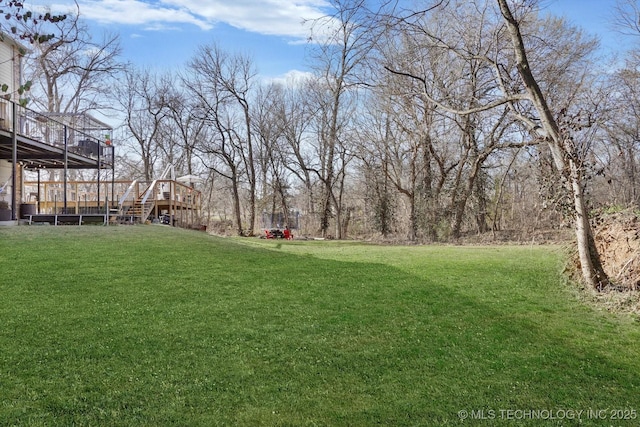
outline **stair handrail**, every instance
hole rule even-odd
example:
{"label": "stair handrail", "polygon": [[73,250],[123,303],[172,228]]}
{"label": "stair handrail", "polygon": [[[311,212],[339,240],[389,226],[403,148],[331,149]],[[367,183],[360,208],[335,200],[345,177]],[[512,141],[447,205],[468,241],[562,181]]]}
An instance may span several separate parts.
{"label": "stair handrail", "polygon": [[138,181],[137,180],[133,180],[123,195],[119,200],[118,204],[120,207],[121,210],[123,205],[125,200],[129,197],[129,195],[133,189],[137,184]]}
{"label": "stair handrail", "polygon": [[168,174],[170,174],[170,179],[175,181],[175,172],[173,164],[168,164],[165,168],[159,179],[155,179],[151,184],[145,191],[143,199],[141,200],[141,204],[144,206],[150,194],[153,194],[155,188],[159,180],[165,180]]}
{"label": "stair handrail", "polygon": [[170,174],[169,180],[175,180],[175,172],[174,165],[172,164],[168,164],[165,168],[159,179],[162,180],[166,179],[168,173],[169,174]]}
{"label": "stair handrail", "polygon": [[145,190],[143,194],[143,197],[140,203],[144,206],[150,194],[153,194],[155,188],[157,184],[158,179],[155,179]]}
{"label": "stair handrail", "polygon": [[0,193],[2,193],[4,192],[6,187],[8,186],[12,179],[11,176],[0,188]]}
{"label": "stair handrail", "polygon": [[173,163],[169,163],[164,169],[161,174],[159,178],[154,179],[150,186],[148,186],[146,190],[142,193],[144,196],[140,203],[144,204],[147,202],[147,198],[149,198],[149,194],[153,193],[153,191],[149,191],[155,189],[158,182],[159,181],[167,179],[167,175],[170,174],[170,179],[175,181],[175,171],[173,165]]}

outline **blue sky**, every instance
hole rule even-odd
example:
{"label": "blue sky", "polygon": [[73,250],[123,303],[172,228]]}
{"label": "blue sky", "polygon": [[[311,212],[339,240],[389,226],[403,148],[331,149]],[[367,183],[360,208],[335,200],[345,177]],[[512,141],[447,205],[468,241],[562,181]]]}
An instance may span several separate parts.
{"label": "blue sky", "polygon": [[[240,51],[251,55],[260,74],[266,77],[281,77],[296,70],[303,71],[308,68],[305,52],[307,28],[303,24],[303,19],[314,19],[329,11],[327,0],[96,0],[78,0],[81,15],[95,32],[112,31],[120,34],[124,57],[138,65],[163,69],[175,69],[184,65],[196,52],[198,46],[214,42],[231,51]],[[563,15],[571,22],[601,36],[605,49],[618,49],[624,40],[611,29],[612,9],[615,0],[541,0],[541,5],[550,13]],[[31,4],[48,4],[55,10],[64,10],[74,3],[70,0],[33,0]]]}
{"label": "blue sky", "polygon": [[[328,12],[328,2],[324,0],[99,0],[78,0],[81,15],[95,32],[108,31],[119,33],[125,59],[144,66],[172,69],[182,66],[195,54],[198,46],[215,42],[232,52],[238,51],[252,55],[260,74],[270,77],[280,77],[292,70],[303,70],[307,68],[305,64],[305,49],[308,27],[303,24],[304,19],[320,18]],[[64,11],[74,4],[71,0],[31,0],[30,5],[49,5],[55,11]]]}
{"label": "blue sky", "polygon": [[594,34],[600,37],[602,47],[604,51],[619,51],[629,47],[633,41],[629,36],[624,36],[618,31],[614,29],[613,22],[615,18],[614,13],[615,0],[541,0],[541,4],[544,8],[543,10],[553,14],[564,16],[571,23],[584,29],[587,33]]}

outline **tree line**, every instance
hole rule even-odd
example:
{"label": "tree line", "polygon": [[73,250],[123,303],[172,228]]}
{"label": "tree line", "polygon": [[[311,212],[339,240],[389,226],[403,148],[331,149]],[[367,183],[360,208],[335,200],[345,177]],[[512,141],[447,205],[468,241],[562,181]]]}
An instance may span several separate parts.
{"label": "tree line", "polygon": [[[448,0],[415,2],[389,1],[371,3],[363,0],[331,0],[334,13],[314,22],[309,50],[310,72],[284,81],[264,80],[249,55],[226,51],[214,42],[197,48],[191,60],[179,70],[161,73],[118,63],[119,45],[117,37],[105,35],[91,63],[73,64],[67,54],[87,42],[87,32],[78,18],[57,22],[60,37],[35,43],[39,48],[31,69],[45,108],[87,110],[109,106],[124,121],[117,134],[120,177],[151,180],[170,163],[181,173],[202,175],[206,203],[203,220],[244,236],[260,234],[264,218],[278,213],[286,224],[296,212],[300,233],[334,238],[375,237],[423,242],[453,241],[470,234],[512,233],[523,237],[537,231],[574,227],[584,278],[595,287],[608,283],[595,252],[589,219],[595,209],[638,206],[638,159],[640,124],[638,53],[633,51],[614,61],[600,52],[598,39],[564,19],[547,13],[540,2],[529,0]],[[619,1],[612,11],[620,30],[637,36],[638,8],[634,0]]]}

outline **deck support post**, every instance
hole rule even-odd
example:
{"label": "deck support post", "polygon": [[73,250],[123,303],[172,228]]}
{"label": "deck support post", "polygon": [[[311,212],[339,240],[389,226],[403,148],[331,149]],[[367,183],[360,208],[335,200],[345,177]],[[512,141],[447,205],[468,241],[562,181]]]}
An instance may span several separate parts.
{"label": "deck support post", "polygon": [[67,126],[63,124],[63,131],[64,153],[64,159],[63,182],[64,187],[63,192],[63,213],[67,214],[67,197],[68,163],[68,145]]}
{"label": "deck support post", "polygon": [[17,110],[16,103],[12,103],[12,171],[12,178],[11,217],[13,221],[17,220],[17,193],[16,189],[17,185],[17,167],[18,169],[17,161]]}

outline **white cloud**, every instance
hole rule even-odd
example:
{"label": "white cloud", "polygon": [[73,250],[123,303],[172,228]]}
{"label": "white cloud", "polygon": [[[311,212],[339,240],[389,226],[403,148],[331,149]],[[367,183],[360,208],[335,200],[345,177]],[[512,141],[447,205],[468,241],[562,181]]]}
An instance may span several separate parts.
{"label": "white cloud", "polygon": [[284,86],[291,87],[300,86],[306,81],[313,78],[313,73],[307,71],[293,70],[289,70],[289,71],[282,75],[277,77],[269,78],[264,79],[266,83],[282,84]]}
{"label": "white cloud", "polygon": [[[225,23],[239,29],[260,34],[288,37],[297,40],[304,40],[309,36],[310,22],[324,16],[329,9],[329,3],[324,0],[162,0],[78,0],[81,15],[87,19],[107,24],[136,25],[148,29],[161,28],[165,29],[187,24],[194,25],[206,31],[211,29],[218,23]],[[58,4],[50,5],[53,11],[67,11],[75,5],[65,0],[59,0]],[[33,0],[44,5],[46,0]]]}
{"label": "white cloud", "polygon": [[215,22],[224,22],[239,29],[267,35],[289,36],[295,38],[306,38],[309,30],[309,25],[304,25],[305,21],[313,20],[325,15],[323,8],[329,5],[325,2],[317,1],[265,0],[216,0],[204,2],[197,0],[175,0],[171,2],[196,13],[205,19]]}
{"label": "white cloud", "polygon": [[210,30],[213,26],[211,23],[184,9],[172,7],[164,7],[159,5],[136,0],[83,0],[79,1],[80,13],[84,18],[97,21],[103,23],[108,23],[131,25],[142,25],[152,27],[170,27],[176,24],[190,24],[195,25],[204,30]]}

